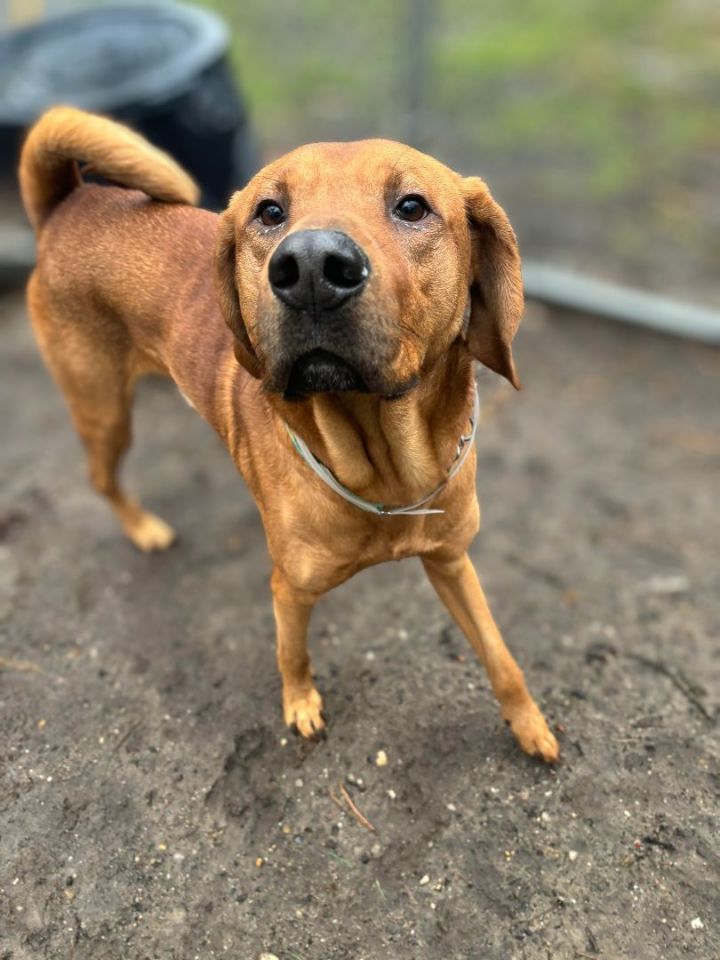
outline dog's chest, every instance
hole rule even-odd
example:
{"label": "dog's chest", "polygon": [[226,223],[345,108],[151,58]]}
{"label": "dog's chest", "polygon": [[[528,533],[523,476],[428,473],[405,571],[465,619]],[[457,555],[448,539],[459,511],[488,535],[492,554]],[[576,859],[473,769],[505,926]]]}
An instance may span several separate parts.
{"label": "dog's chest", "polygon": [[391,561],[397,561],[429,553],[445,538],[440,532],[441,523],[436,523],[434,532],[422,518],[384,517],[375,523],[367,525],[361,534],[350,535],[340,538],[343,547],[344,561],[349,564],[355,564],[359,568]]}

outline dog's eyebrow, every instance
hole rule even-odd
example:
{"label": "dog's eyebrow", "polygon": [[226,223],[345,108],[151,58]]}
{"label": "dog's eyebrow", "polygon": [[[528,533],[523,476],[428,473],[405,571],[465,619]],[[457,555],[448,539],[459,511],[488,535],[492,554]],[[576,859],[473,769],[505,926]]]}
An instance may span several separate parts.
{"label": "dog's eyebrow", "polygon": [[285,181],[273,176],[264,177],[260,173],[255,179],[256,184],[260,187],[262,191],[269,192],[281,192],[285,191],[286,185]]}
{"label": "dog's eyebrow", "polygon": [[415,151],[410,147],[405,147],[393,162],[385,181],[385,195],[388,200],[395,194],[404,193],[417,193],[427,196],[435,193],[432,184],[428,182],[427,177],[418,176],[416,168],[404,166],[407,157],[411,158]]}
{"label": "dog's eyebrow", "polygon": [[406,181],[408,177],[407,173],[398,167],[397,162],[393,167],[389,175],[386,179],[386,190],[388,193],[397,192],[403,185]]}
{"label": "dog's eyebrow", "polygon": [[397,198],[402,194],[412,194],[416,193],[426,195],[432,192],[431,185],[423,183],[412,171],[403,170],[395,167],[386,179],[385,184],[385,196],[387,201]]}

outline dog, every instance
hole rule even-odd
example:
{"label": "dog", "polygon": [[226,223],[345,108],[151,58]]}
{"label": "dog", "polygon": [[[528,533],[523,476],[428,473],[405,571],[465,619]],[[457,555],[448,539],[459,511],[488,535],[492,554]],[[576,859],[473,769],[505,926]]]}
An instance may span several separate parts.
{"label": "dog", "polygon": [[[166,374],[223,440],[259,506],[273,567],[271,581],[285,722],[306,738],[324,737],[326,720],[311,670],[306,638],[313,606],[322,595],[367,566],[418,555],[435,590],[484,664],[503,716],[524,751],[552,764],[558,759],[558,745],[497,628],[466,550],[479,528],[473,437],[477,419],[474,364],[478,361],[519,387],[511,346],[524,306],[517,240],[507,217],[479,177],[464,178],[414,148],[383,140],[303,145],[262,169],[220,215],[197,209],[198,187],[173,160],[121,124],[68,107],[55,107],[40,118],[23,143],[19,175],[24,206],[37,233],[38,261],[28,285],[29,314],[40,350],[65,399],[88,458],[90,483],[112,506],[126,535],[141,551],[164,550],[175,538],[171,527],[124,493],[117,472],[130,440],[134,383],[146,373]],[[106,182],[85,182],[86,168]]]}

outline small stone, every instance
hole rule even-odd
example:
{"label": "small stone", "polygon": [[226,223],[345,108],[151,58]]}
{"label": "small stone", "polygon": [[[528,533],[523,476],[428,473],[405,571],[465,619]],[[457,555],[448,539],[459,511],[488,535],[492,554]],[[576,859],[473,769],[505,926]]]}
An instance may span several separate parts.
{"label": "small stone", "polygon": [[570,862],[574,862],[577,860],[578,856],[578,852],[575,850],[571,850],[569,851],[568,852],[568,858]]}
{"label": "small stone", "polygon": [[549,813],[547,811],[543,811],[541,814],[541,820],[546,823],[548,823],[551,821],[551,817]]}
{"label": "small stone", "polygon": [[388,758],[386,752],[383,750],[378,750],[376,757],[376,765],[379,767],[383,767],[387,766],[388,762]]}
{"label": "small stone", "polygon": [[704,929],[704,924],[700,917],[696,917],[691,920],[691,928],[694,930],[700,930]]}
{"label": "small stone", "polygon": [[425,874],[419,881],[419,885],[423,886],[428,884],[430,879],[429,875]]}
{"label": "small stone", "polygon": [[303,787],[303,782],[302,778],[297,778],[295,781],[295,785],[298,789]]}
{"label": "small stone", "polygon": [[397,796],[396,792],[392,789],[388,789],[387,792],[387,796],[392,800],[396,799]]}
{"label": "small stone", "polygon": [[688,578],[683,575],[670,575],[666,576],[656,576],[651,578],[640,585],[641,591],[646,593],[669,596],[683,594],[689,592],[691,584]]}
{"label": "small stone", "polygon": [[264,953],[259,956],[258,960],[280,960],[276,955],[269,953]]}
{"label": "small stone", "polygon": [[261,857],[257,857],[255,862],[255,866],[259,868],[263,866],[265,860]]}

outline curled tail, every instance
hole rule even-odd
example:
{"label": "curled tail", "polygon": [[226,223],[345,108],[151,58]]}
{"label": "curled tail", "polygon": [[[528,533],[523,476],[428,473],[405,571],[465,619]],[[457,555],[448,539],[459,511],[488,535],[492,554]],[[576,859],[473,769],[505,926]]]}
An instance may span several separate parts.
{"label": "curled tail", "polygon": [[198,187],[186,172],[169,156],[126,127],[111,120],[70,107],[59,106],[47,111],[31,129],[22,149],[19,173],[21,195],[26,212],[36,231],[42,226],[55,207],[82,182],[78,168],[79,163],[89,163],[93,172],[119,185],[140,190],[157,200],[195,205],[200,197]]}

